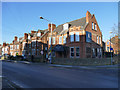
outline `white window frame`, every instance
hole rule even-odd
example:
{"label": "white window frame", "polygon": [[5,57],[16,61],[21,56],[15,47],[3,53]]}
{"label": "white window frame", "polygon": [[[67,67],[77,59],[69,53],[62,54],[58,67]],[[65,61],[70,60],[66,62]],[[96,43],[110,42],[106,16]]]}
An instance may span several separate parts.
{"label": "white window frame", "polygon": [[59,44],[62,44],[62,36],[60,36],[59,39]]}
{"label": "white window frame", "polygon": [[23,42],[22,47],[24,49],[26,42]]}
{"label": "white window frame", "polygon": [[51,37],[49,37],[49,45],[51,45]]}
{"label": "white window frame", "polygon": [[66,43],[66,34],[63,38],[63,43]]}
{"label": "white window frame", "polygon": [[75,41],[79,42],[77,41],[81,40],[79,38],[79,32],[76,32],[75,35]]}
{"label": "white window frame", "polygon": [[97,44],[98,42],[98,34],[96,38],[97,40]]}
{"label": "white window frame", "polygon": [[19,45],[15,45],[17,46],[17,49],[19,49]]}
{"label": "white window frame", "polygon": [[99,35],[99,44],[101,44],[101,37]]}
{"label": "white window frame", "polygon": [[13,52],[10,52],[10,55],[13,55]]}
{"label": "white window frame", "polygon": [[94,31],[94,23],[92,21],[92,28]]}
{"label": "white window frame", "polygon": [[72,31],[70,34],[70,42],[74,42],[74,33]]}
{"label": "white window frame", "polygon": [[94,27],[94,29],[97,30],[97,26],[95,22]]}
{"label": "white window frame", "polygon": [[13,50],[13,45],[10,45],[10,50]]}
{"label": "white window frame", "polygon": [[[74,53],[74,47],[70,47],[70,58],[74,58],[74,56],[71,56],[71,53]],[[73,48],[73,52],[71,52],[71,48]]]}
{"label": "white window frame", "polygon": [[29,34],[28,39],[31,39],[30,35]]}
{"label": "white window frame", "polygon": [[37,33],[37,37],[40,37],[41,36],[41,32],[39,33]]}
{"label": "white window frame", "polygon": [[68,30],[69,24],[67,23],[63,25],[63,30]]}
{"label": "white window frame", "polygon": [[55,37],[52,38],[52,43],[55,44]]}

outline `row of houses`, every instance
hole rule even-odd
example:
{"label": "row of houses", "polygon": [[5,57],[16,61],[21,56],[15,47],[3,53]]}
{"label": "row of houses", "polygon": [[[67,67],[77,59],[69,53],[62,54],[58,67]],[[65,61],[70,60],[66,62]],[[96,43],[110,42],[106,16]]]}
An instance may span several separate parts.
{"label": "row of houses", "polygon": [[[50,52],[52,52],[52,54],[53,57],[59,58],[91,58],[102,57],[105,50],[102,39],[102,33],[96,19],[94,14],[91,14],[88,10],[85,17],[72,21],[57,26],[54,24],[48,24],[48,29],[42,30],[36,30],[38,31],[31,30],[31,32],[29,33],[24,33],[24,36],[19,38],[16,36],[15,36],[13,41],[9,44],[4,42],[3,45],[0,45],[0,54],[3,55],[10,55],[14,56],[19,55],[28,56],[28,57],[32,55],[37,57],[38,56],[44,55],[45,56],[46,54],[49,55],[51,54]],[[52,38],[51,35],[51,25],[52,27]]]}

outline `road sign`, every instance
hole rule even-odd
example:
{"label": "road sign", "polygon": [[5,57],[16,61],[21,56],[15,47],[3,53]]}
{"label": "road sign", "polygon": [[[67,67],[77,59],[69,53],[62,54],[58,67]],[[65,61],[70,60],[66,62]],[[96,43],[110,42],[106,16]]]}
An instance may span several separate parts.
{"label": "road sign", "polygon": [[110,48],[110,50],[113,50],[113,48]]}

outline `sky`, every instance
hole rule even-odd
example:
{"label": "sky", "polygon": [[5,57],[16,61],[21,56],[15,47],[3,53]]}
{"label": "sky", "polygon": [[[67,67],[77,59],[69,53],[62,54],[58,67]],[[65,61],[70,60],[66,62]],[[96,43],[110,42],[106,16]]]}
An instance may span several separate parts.
{"label": "sky", "polygon": [[71,21],[81,18],[86,16],[86,13],[88,10],[91,14],[95,14],[98,24],[102,32],[103,36],[103,41],[105,41],[110,38],[110,34],[109,33],[114,25],[115,23],[117,26],[118,22],[118,3],[116,2],[2,2],[2,41],[0,41],[0,43],[7,42],[7,43],[11,43],[14,38],[14,36],[23,37],[25,32],[26,33],[31,32],[31,30],[36,30],[40,29],[43,30],[48,28],[48,22],[44,20],[40,20],[39,17],[40,16],[41,16],[49,20],[58,26],[58,25]]}

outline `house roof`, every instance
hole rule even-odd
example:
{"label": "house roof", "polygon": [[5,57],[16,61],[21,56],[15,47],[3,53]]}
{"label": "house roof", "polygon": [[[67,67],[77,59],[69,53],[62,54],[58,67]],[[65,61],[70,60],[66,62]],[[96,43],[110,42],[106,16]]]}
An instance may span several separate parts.
{"label": "house roof", "polygon": [[[75,26],[81,26],[82,30],[86,24],[86,17],[84,17],[73,21],[67,22],[69,24],[69,28]],[[67,33],[67,30],[66,30],[62,32],[61,32],[63,29],[63,25],[66,23],[62,24],[56,27],[56,29],[52,32],[58,32],[58,34],[63,34]]]}

